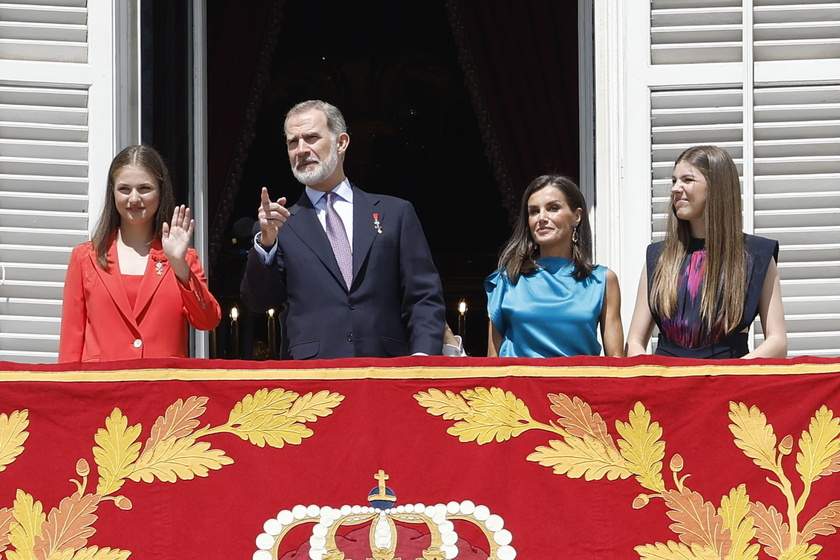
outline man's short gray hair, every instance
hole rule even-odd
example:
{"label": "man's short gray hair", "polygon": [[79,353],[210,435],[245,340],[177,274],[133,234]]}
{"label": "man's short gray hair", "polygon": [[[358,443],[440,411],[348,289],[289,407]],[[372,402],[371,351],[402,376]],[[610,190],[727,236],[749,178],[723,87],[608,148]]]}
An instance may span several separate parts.
{"label": "man's short gray hair", "polygon": [[342,134],[347,133],[347,128],[345,120],[342,114],[338,108],[331,104],[321,100],[308,100],[299,103],[294,106],[287,112],[284,123],[284,129],[285,131],[289,118],[293,116],[314,109],[322,111],[325,115],[328,128],[335,136]]}

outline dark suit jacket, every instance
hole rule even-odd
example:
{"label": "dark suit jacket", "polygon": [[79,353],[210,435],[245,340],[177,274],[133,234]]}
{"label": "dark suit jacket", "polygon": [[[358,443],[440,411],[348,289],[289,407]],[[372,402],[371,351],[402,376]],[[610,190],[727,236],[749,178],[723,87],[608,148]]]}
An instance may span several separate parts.
{"label": "dark suit jacket", "polygon": [[[285,305],[281,357],[296,359],[333,358],[368,356],[375,357],[401,356],[416,353],[441,354],[445,315],[441,283],[419,221],[411,204],[404,200],[388,196],[368,194],[354,187],[353,216],[353,283],[348,291],[326,234],[306,193],[290,209],[291,215],[278,232],[276,257],[270,266],[265,265],[255,249],[249,254],[241,289],[242,301],[255,312]],[[382,232],[378,233],[374,226],[373,214],[377,214]]]}

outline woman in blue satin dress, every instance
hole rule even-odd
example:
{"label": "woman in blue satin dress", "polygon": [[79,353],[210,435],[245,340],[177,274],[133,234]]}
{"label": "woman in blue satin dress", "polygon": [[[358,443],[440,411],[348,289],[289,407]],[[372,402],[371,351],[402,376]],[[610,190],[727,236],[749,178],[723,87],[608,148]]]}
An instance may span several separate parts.
{"label": "woman in blue satin dress", "polygon": [[620,312],[620,290],[617,277],[613,271],[591,262],[591,230],[584,198],[578,186],[569,178],[561,175],[545,175],[537,178],[527,187],[522,199],[518,221],[510,239],[501,252],[498,269],[485,279],[490,321],[488,351],[489,357],[553,357],[601,354],[600,334],[606,356],[624,357],[624,340]]}

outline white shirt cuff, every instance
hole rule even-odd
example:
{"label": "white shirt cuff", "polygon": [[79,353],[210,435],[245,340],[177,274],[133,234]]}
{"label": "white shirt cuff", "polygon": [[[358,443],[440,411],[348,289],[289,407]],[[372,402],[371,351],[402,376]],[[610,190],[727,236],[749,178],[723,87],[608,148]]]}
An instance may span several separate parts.
{"label": "white shirt cuff", "polygon": [[457,342],[457,345],[449,344],[443,344],[442,355],[449,357],[468,357],[463,347],[463,341],[460,335],[453,335]]}
{"label": "white shirt cuff", "polygon": [[262,262],[267,266],[273,263],[277,248],[277,244],[276,239],[274,244],[269,251],[266,251],[264,247],[260,244],[261,232],[257,232],[254,238],[253,246],[259,255]]}

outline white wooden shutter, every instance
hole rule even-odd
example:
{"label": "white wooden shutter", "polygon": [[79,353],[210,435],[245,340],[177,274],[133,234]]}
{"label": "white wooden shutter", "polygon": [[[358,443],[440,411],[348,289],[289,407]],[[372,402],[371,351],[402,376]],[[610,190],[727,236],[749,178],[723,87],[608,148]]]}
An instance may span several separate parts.
{"label": "white wooden shutter", "polygon": [[[650,163],[649,212],[624,213],[621,228],[648,230],[651,240],[661,239],[666,215],[671,168],[675,157],[688,146],[709,143],[723,147],[734,157],[742,178],[745,230],[780,241],[779,265],[789,342],[789,355],[840,356],[840,2],[817,0],[653,0],[643,15],[625,10],[626,68],[628,111],[621,119],[626,129],[637,129],[638,135],[625,133],[622,151],[626,160]],[[626,199],[642,194],[636,184],[623,195]],[[640,163],[629,178],[635,182],[643,179]],[[641,8],[648,3],[631,1],[622,4]],[[649,153],[644,153],[646,130],[650,135]],[[763,339],[757,322],[756,345]],[[644,113],[648,114],[648,123],[640,129]],[[642,255],[633,261],[640,270]]]}
{"label": "white wooden shutter", "polygon": [[[6,1],[0,2],[0,266],[0,360],[27,362],[54,362],[57,357],[63,284],[70,248],[89,239],[91,176],[104,182],[103,163],[113,154],[111,12],[109,3],[99,2],[89,9],[85,0]],[[101,37],[93,41],[88,26],[91,20],[103,22]],[[92,133],[92,123],[101,123],[98,133]]]}

